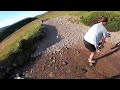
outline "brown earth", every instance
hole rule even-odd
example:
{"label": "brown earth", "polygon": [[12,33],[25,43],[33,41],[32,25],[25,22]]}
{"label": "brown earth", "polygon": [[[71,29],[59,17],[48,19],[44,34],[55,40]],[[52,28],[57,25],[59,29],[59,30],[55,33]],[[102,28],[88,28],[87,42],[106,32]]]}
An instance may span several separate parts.
{"label": "brown earth", "polygon": [[[42,41],[38,42],[38,48],[35,53],[35,54],[31,56],[36,58],[36,61],[30,65],[28,65],[22,70],[24,70],[23,74],[25,78],[38,79],[101,79],[120,78],[120,56],[119,58],[120,52],[120,42],[119,44],[120,36],[120,32],[117,32],[117,34],[113,33],[111,33],[111,38],[108,39],[106,45],[105,43],[105,48],[103,48],[101,52],[97,53],[96,58],[97,62],[96,63],[93,67],[89,67],[87,59],[88,58],[90,53],[87,51],[83,44],[82,39],[83,41],[83,36],[88,29],[90,27],[85,26],[81,24],[72,23],[68,21],[67,20],[71,18],[75,18],[77,17],[67,16],[63,16],[61,17],[55,18],[44,22],[46,34],[49,35]],[[55,38],[59,36],[61,38],[57,39],[59,38]]]}

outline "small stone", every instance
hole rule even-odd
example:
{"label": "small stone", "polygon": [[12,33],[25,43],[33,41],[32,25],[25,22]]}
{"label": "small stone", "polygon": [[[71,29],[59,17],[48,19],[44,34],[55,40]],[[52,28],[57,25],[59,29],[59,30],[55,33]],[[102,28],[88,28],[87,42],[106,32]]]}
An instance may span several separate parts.
{"label": "small stone", "polygon": [[58,49],[55,51],[60,52],[60,50]]}
{"label": "small stone", "polygon": [[65,61],[62,62],[63,65],[67,65],[69,63]]}
{"label": "small stone", "polygon": [[15,77],[14,79],[24,79],[24,78],[17,76],[19,77]]}
{"label": "small stone", "polygon": [[54,48],[56,46],[53,45],[52,47]]}
{"label": "small stone", "polygon": [[44,66],[43,65],[41,69],[44,70],[45,70]]}
{"label": "small stone", "polygon": [[59,38],[59,36],[56,36],[56,38]]}
{"label": "small stone", "polygon": [[17,66],[14,62],[13,66],[16,67]]}
{"label": "small stone", "polygon": [[25,72],[23,72],[23,76],[25,76]]}
{"label": "small stone", "polygon": [[55,71],[57,68],[59,67],[55,67]]}
{"label": "small stone", "polygon": [[56,58],[57,57],[52,58],[55,60]]}
{"label": "small stone", "polygon": [[69,73],[72,71],[70,70],[66,71]]}
{"label": "small stone", "polygon": [[55,54],[55,51],[53,51],[53,54]]}
{"label": "small stone", "polygon": [[80,51],[77,51],[77,53],[80,53]]}
{"label": "small stone", "polygon": [[26,73],[25,72],[25,77],[29,77],[30,76]]}
{"label": "small stone", "polygon": [[51,60],[55,57],[51,56],[53,57],[50,57],[50,61]]}
{"label": "small stone", "polygon": [[25,73],[28,73],[28,71],[25,71]]}
{"label": "small stone", "polygon": [[86,73],[87,71],[87,69],[85,68],[80,69],[84,72],[82,73]]}
{"label": "small stone", "polygon": [[69,49],[67,46],[66,49]]}
{"label": "small stone", "polygon": [[62,58],[62,53],[61,52],[59,53]]}
{"label": "small stone", "polygon": [[56,62],[55,58],[53,61],[52,59],[52,63],[55,63]]}
{"label": "small stone", "polygon": [[19,75],[19,73],[17,73],[16,76],[17,78]]}
{"label": "small stone", "polygon": [[50,72],[49,75],[49,77],[54,77],[54,73],[52,72]]}
{"label": "small stone", "polygon": [[51,64],[49,64],[48,67],[49,69],[51,66]]}
{"label": "small stone", "polygon": [[30,74],[32,74],[33,70],[30,70]]}

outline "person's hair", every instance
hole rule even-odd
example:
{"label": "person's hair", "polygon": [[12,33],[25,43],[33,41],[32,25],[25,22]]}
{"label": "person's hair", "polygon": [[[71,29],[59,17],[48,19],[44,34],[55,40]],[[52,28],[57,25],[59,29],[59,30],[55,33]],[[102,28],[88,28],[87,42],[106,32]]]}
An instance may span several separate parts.
{"label": "person's hair", "polygon": [[94,19],[93,18],[92,25],[97,23],[104,22],[108,22],[108,18],[102,15],[100,15],[100,16]]}
{"label": "person's hair", "polygon": [[101,15],[98,20],[98,22],[108,22],[108,18],[104,16]]}

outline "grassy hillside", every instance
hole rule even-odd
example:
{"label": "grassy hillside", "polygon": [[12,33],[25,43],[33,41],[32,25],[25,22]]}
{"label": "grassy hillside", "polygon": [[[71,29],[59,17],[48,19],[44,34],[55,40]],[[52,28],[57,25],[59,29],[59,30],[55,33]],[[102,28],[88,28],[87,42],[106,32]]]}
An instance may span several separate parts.
{"label": "grassy hillside", "polygon": [[31,60],[31,54],[33,54],[36,48],[35,43],[39,41],[41,39],[42,33],[41,29],[42,27],[38,20],[35,20],[24,26],[15,32],[5,40],[1,42],[0,47],[0,66],[5,67],[1,69],[0,68],[1,73],[0,71],[0,78],[8,78],[12,75],[9,74],[11,73],[13,74],[15,69],[19,68],[19,67],[23,66]]}
{"label": "grassy hillside", "polygon": [[26,18],[12,25],[7,26],[0,29],[0,32],[2,29],[2,32],[0,34],[0,42],[10,35],[14,32],[18,30],[25,25],[30,22],[38,18]]}
{"label": "grassy hillside", "polygon": [[40,23],[36,20],[37,21],[34,21],[24,26],[15,32],[8,38],[2,42],[1,41],[0,48],[0,60],[4,60],[6,58],[11,54],[16,51],[17,51],[18,48],[20,44],[21,40],[25,39],[26,40],[31,37],[31,36],[35,34],[39,31],[41,27]]}
{"label": "grassy hillside", "polygon": [[41,15],[36,16],[37,18],[45,20],[51,19],[56,17],[65,15],[69,15],[82,16],[82,15],[86,16],[90,13],[92,12],[86,11],[50,11],[46,13],[41,16]]}

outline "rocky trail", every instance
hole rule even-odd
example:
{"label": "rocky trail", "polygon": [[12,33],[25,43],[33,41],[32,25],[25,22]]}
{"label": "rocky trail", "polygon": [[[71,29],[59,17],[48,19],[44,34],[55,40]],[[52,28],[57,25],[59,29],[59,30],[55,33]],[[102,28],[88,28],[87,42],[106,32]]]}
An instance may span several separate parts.
{"label": "rocky trail", "polygon": [[44,27],[43,29],[46,34],[46,36],[42,41],[38,42],[38,48],[35,53],[32,57],[37,57],[34,63],[28,65],[24,68],[22,73],[25,78],[36,79],[101,79],[116,78],[120,78],[120,56],[119,58],[120,52],[120,32],[112,32],[111,34],[111,38],[108,38],[108,43],[105,44],[105,48],[103,48],[103,50],[96,55],[97,62],[93,68],[91,69],[88,68],[88,63],[87,59],[89,55],[89,54],[83,45],[83,37],[89,28],[90,27],[84,26],[84,25],[80,23],[78,24],[69,22],[68,20],[71,18],[75,18],[76,17],[65,15],[67,16],[63,16],[48,20],[43,23]]}

